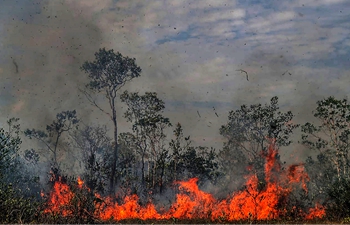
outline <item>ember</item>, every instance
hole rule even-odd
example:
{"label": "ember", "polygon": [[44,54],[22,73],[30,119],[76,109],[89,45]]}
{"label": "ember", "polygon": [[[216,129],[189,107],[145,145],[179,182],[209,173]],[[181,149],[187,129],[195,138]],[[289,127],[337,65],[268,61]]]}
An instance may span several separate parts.
{"label": "ember", "polygon": [[[244,190],[234,193],[225,199],[221,200],[215,199],[214,196],[199,189],[197,184],[198,178],[193,178],[187,181],[181,181],[177,182],[180,193],[176,195],[176,200],[169,209],[161,213],[156,210],[157,207],[153,203],[143,206],[139,204],[139,197],[136,195],[126,196],[122,204],[114,203],[110,197],[104,198],[97,194],[95,196],[102,199],[94,206],[100,210],[95,212],[95,217],[104,220],[108,220],[112,218],[117,221],[125,219],[139,219],[143,220],[152,219],[208,219],[214,221],[260,220],[268,220],[281,218],[286,212],[279,205],[280,201],[291,193],[292,189],[292,184],[300,184],[303,189],[307,191],[306,183],[309,179],[302,164],[290,166],[286,172],[280,170],[280,166],[276,160],[277,150],[271,144],[266,155],[265,174],[265,179],[266,185],[262,188],[258,188],[259,180],[255,174],[248,176]],[[71,212],[63,207],[69,204],[74,195],[67,184],[57,181],[55,184],[48,200],[48,208],[44,211],[47,213],[62,213],[63,216],[68,216]],[[310,220],[310,219],[321,218],[325,215],[325,209],[321,206],[316,204],[315,208],[311,208],[308,213],[303,213],[305,219]],[[83,186],[83,181],[78,177],[78,188],[88,188]]]}

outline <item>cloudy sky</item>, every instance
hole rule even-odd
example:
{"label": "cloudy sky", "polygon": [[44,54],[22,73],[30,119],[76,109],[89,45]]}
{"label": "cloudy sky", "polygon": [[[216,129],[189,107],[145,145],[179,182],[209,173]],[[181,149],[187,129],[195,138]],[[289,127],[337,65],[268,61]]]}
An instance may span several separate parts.
{"label": "cloudy sky", "polygon": [[[45,124],[51,123],[57,113],[66,110],[76,109],[86,123],[108,123],[100,113],[90,106],[76,89],[86,84],[86,76],[78,69],[84,61],[93,59],[95,51],[103,47],[121,52],[124,56],[135,57],[137,63],[142,69],[142,76],[129,83],[125,88],[131,91],[156,91],[166,103],[166,114],[174,124],[178,122],[182,123],[186,134],[190,134],[197,143],[209,146],[220,147],[222,143],[218,130],[227,120],[228,112],[244,104],[267,103],[275,94],[279,97],[282,110],[292,110],[296,115],[296,122],[302,123],[311,120],[311,113],[317,100],[333,95],[339,98],[348,98],[350,91],[350,2],[346,0],[269,0],[190,0],[186,1],[130,0],[64,0],[47,1],[25,0],[0,0],[0,6],[0,79],[0,103],[2,120],[14,116],[20,117],[24,128],[32,127],[43,128]],[[123,132],[130,127],[121,116],[125,107],[119,103],[121,128]],[[248,82],[245,74],[235,70],[246,70],[249,76]]]}

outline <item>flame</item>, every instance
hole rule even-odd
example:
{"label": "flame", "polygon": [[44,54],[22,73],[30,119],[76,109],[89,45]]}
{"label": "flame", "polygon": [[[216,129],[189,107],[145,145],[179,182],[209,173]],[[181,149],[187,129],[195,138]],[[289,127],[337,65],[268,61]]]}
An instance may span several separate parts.
{"label": "flame", "polygon": [[78,187],[81,188],[83,187],[84,182],[79,176],[77,179]]}
{"label": "flame", "polygon": [[[144,206],[139,205],[139,197],[135,195],[126,196],[121,204],[116,203],[109,197],[105,198],[96,193],[95,196],[102,200],[95,204],[96,209],[94,217],[103,220],[113,219],[117,221],[128,219],[139,219],[143,220],[152,219],[169,219],[173,218],[180,219],[209,219],[213,221],[263,220],[278,219],[286,213],[286,210],[281,208],[279,204],[283,198],[288,196],[291,193],[293,184],[301,184],[301,187],[307,192],[306,182],[310,180],[303,165],[299,164],[290,166],[286,172],[280,170],[280,164],[275,160],[278,153],[273,144],[269,148],[265,156],[266,160],[265,169],[265,182],[263,188],[259,183],[258,177],[254,174],[247,177],[245,189],[232,194],[225,199],[221,200],[216,199],[210,194],[200,190],[197,184],[199,178],[193,178],[186,181],[181,181],[177,182],[180,193],[176,195],[176,199],[169,209],[158,212],[156,206],[151,202]],[[48,207],[44,212],[60,212],[64,216],[68,216],[71,212],[63,207],[69,204],[74,195],[67,184],[62,183],[59,179],[55,184],[48,200]],[[309,209],[309,213],[303,213],[305,219],[309,220],[317,218],[322,218],[325,214],[325,208],[317,204],[314,208]],[[84,182],[78,177],[78,187],[90,191],[88,188],[83,186]]]}
{"label": "flame", "polygon": [[48,201],[48,208],[47,208],[43,211],[46,213],[52,212],[50,213],[62,213],[63,216],[66,216],[72,213],[68,209],[64,209],[70,202],[74,196],[74,194],[70,189],[70,188],[67,184],[63,183],[59,180],[54,183],[53,189],[51,193],[50,194]]}
{"label": "flame", "polygon": [[305,171],[304,165],[302,164],[299,164],[295,165],[291,165],[288,169],[288,176],[287,174],[290,183],[301,183],[302,187],[306,193],[308,191],[306,183],[306,182],[310,181],[310,179],[308,175]]}
{"label": "flame", "polygon": [[316,204],[315,208],[310,208],[309,210],[309,214],[307,214],[305,218],[308,220],[311,220],[317,218],[322,218],[325,214],[325,208],[322,206],[318,204]]}
{"label": "flame", "polygon": [[43,199],[45,196],[45,192],[44,194],[43,190],[41,190],[40,195]]}
{"label": "flame", "polygon": [[150,203],[145,207],[141,207],[138,203],[138,199],[139,199],[137,195],[132,195],[130,196],[126,196],[124,200],[124,204],[119,205],[118,203],[113,203],[112,198],[107,198],[100,206],[103,210],[99,213],[97,217],[103,220],[107,220],[113,218],[118,221],[125,219],[136,219],[136,218],[144,220],[151,219],[161,219],[163,218],[156,210],[155,206]]}

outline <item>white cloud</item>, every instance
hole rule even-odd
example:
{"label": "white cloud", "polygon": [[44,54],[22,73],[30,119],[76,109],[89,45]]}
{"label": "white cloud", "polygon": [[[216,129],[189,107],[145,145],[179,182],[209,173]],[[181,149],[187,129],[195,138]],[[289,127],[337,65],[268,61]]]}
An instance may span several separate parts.
{"label": "white cloud", "polygon": [[269,17],[268,19],[274,23],[284,22],[285,21],[294,19],[296,17],[296,13],[292,11],[286,11],[284,12],[279,12],[275,13],[270,16]]}
{"label": "white cloud", "polygon": [[258,30],[264,32],[266,28],[267,29],[271,29],[269,30],[276,29],[275,26],[287,26],[283,24],[289,23],[288,24],[290,25],[290,20],[292,20],[296,16],[294,12],[288,11],[284,12],[280,12],[271,14],[269,16],[265,17],[259,16],[259,17],[248,20],[248,28],[252,30]]}
{"label": "white cloud", "polygon": [[191,8],[199,9],[203,9],[224,8],[233,7],[236,5],[236,1],[234,0],[219,0],[221,1],[213,0],[197,0],[192,2],[191,3]]}
{"label": "white cloud", "polygon": [[205,22],[216,22],[222,20],[230,20],[241,19],[245,17],[245,10],[243,9],[234,9],[232,10],[223,10],[211,12],[202,15],[204,16],[198,21]]}
{"label": "white cloud", "polygon": [[299,7],[303,6],[316,7],[320,6],[338,4],[347,2],[347,0],[310,0],[306,1],[302,0],[299,0],[295,1],[291,1],[294,6],[299,6]]}

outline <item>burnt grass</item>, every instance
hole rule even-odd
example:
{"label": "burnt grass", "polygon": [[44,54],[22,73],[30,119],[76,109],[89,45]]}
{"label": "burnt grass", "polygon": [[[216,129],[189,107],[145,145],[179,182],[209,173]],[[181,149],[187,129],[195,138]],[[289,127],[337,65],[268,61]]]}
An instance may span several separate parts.
{"label": "burnt grass", "polygon": [[221,220],[199,219],[175,219],[177,218],[160,220],[161,219],[150,219],[146,220],[138,219],[126,219],[117,221],[112,219],[108,220],[102,220],[95,218],[93,219],[79,218],[75,216],[64,216],[58,215],[48,214],[35,221],[30,222],[33,223],[59,224],[332,224],[336,223],[340,224],[343,221],[335,221],[327,219],[323,219],[305,220],[301,218],[289,218],[269,220],[239,220],[235,221]]}

